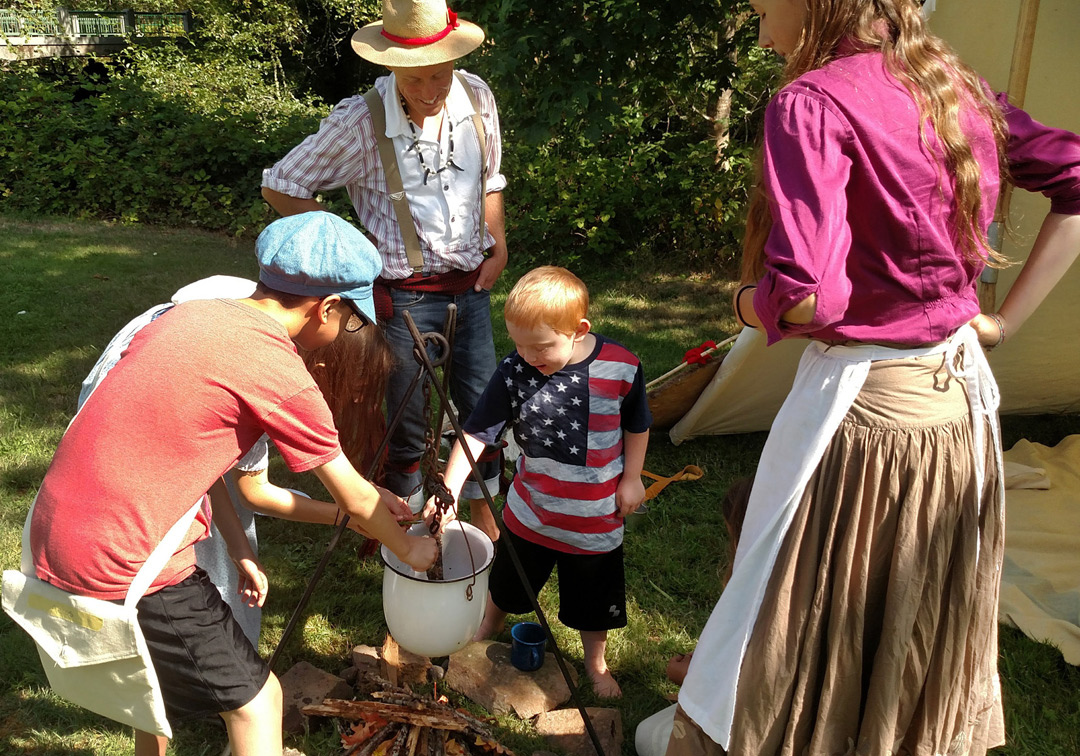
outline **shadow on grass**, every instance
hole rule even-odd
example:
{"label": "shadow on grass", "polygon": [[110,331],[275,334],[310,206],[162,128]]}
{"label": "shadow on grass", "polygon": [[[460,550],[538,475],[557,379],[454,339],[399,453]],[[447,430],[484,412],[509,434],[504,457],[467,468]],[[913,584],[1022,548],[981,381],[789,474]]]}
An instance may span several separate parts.
{"label": "shadow on grass", "polygon": [[39,484],[52,453],[75,408],[80,384],[107,342],[120,327],[153,304],[168,300],[175,290],[194,280],[218,273],[252,277],[258,271],[248,245],[238,246],[223,237],[192,231],[118,227],[102,223],[32,222],[0,218],[0,266],[5,272],[0,301],[0,495],[17,499],[25,497]]}
{"label": "shadow on grass", "polygon": [[0,471],[0,490],[7,492],[14,496],[19,497],[31,496],[40,484],[48,468],[48,462],[25,463]]}

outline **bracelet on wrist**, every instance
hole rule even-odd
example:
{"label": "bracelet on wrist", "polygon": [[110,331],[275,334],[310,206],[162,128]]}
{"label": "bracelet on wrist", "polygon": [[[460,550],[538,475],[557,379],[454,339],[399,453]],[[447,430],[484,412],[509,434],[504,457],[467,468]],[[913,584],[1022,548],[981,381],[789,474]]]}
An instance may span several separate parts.
{"label": "bracelet on wrist", "polygon": [[737,321],[747,327],[754,328],[745,319],[741,311],[740,301],[742,296],[747,290],[756,289],[756,284],[748,284],[742,286],[737,292],[734,298],[734,308]]}
{"label": "bracelet on wrist", "polygon": [[1004,342],[1006,334],[1003,318],[997,313],[988,313],[988,317],[994,321],[999,330],[998,339],[994,344],[986,347],[987,350],[991,350],[999,346]]}

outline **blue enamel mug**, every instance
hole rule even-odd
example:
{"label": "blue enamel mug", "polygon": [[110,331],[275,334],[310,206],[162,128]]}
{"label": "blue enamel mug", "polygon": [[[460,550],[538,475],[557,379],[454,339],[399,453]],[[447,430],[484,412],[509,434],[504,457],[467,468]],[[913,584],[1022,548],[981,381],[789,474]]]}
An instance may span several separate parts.
{"label": "blue enamel mug", "polygon": [[541,625],[533,622],[522,622],[514,625],[511,630],[511,663],[517,669],[528,672],[537,670],[543,665],[547,637]]}

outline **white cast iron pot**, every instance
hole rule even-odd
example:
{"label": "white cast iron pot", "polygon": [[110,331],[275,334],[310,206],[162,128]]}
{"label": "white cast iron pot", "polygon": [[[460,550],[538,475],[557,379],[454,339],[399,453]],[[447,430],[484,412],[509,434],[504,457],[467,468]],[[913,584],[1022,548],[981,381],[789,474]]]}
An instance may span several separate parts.
{"label": "white cast iron pot", "polygon": [[[443,536],[444,580],[430,582],[425,573],[417,572],[400,560],[384,544],[379,552],[384,563],[383,606],[386,623],[391,634],[402,648],[425,657],[448,656],[467,645],[480,626],[486,602],[490,567],[494,557],[494,544],[481,530],[465,522],[455,521],[447,526]],[[410,529],[411,535],[424,535],[427,531],[421,522]]]}

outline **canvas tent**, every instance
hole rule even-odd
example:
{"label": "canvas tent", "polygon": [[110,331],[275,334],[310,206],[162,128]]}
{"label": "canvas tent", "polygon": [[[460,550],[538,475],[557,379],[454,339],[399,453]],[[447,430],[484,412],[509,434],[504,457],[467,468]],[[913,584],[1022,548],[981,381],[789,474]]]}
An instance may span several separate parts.
{"label": "canvas tent", "polygon": [[[1029,59],[1024,108],[1043,123],[1080,132],[1080,67],[1075,54],[1076,41],[1080,38],[1080,4],[1073,0],[935,0],[930,18],[931,28],[947,40],[998,91],[1008,91],[1015,56],[1021,65]],[[1075,265],[1021,332],[989,356],[1001,390],[1002,413],[1080,412],[1080,265]],[[780,343],[766,349],[763,335],[746,328],[688,413],[671,428],[670,437],[677,444],[697,436],[767,430],[791,385],[804,342]],[[1010,219],[1011,237],[1006,239],[1002,250],[1012,261],[1024,260],[1050,204],[1043,196],[1017,190],[1012,197]],[[996,293],[999,304],[1017,275],[1019,265],[1001,271]],[[1025,36],[1020,24],[1025,16],[1035,19],[1029,57],[1023,52]]]}

